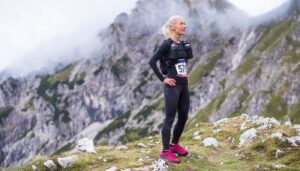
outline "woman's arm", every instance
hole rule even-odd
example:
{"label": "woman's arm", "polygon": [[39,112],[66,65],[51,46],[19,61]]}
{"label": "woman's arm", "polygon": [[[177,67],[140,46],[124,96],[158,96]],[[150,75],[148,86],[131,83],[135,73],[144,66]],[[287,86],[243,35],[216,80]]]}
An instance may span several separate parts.
{"label": "woman's arm", "polygon": [[152,58],[150,59],[149,64],[158,78],[163,82],[164,81],[164,77],[157,66],[157,61],[164,55],[169,51],[170,45],[167,40],[164,40],[162,44],[160,45],[158,49],[154,54]]}

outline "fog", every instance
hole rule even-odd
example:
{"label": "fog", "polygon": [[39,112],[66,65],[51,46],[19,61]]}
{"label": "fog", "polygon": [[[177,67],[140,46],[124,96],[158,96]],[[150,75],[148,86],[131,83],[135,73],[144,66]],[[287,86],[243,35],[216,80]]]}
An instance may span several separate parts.
{"label": "fog", "polygon": [[[66,64],[84,58],[89,57],[89,54],[100,44],[97,34],[103,29],[109,25],[119,13],[124,12],[130,13],[135,6],[137,0],[112,0],[108,1],[102,0],[91,0],[87,1],[79,0],[25,0],[0,0],[0,56],[1,60],[0,67],[0,73],[4,71],[9,75],[16,77],[20,76],[24,76],[29,73],[37,71],[50,71],[54,69],[57,64]],[[235,5],[238,9],[242,10],[251,17],[261,15],[274,9],[288,0],[227,0]],[[231,21],[226,20],[226,15],[218,15],[207,10],[211,17],[216,18],[223,26],[229,23],[234,24],[240,22],[240,16],[236,16],[235,12],[227,13],[227,15],[236,19]],[[178,12],[178,9],[173,10]],[[153,21],[157,20],[154,17]]]}

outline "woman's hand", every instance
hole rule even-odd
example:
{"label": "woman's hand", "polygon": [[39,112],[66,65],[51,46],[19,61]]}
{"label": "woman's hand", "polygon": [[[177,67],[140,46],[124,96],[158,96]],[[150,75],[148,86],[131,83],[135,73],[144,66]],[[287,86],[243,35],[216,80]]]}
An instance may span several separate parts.
{"label": "woman's hand", "polygon": [[165,78],[163,82],[168,85],[172,87],[176,86],[176,80],[171,78]]}

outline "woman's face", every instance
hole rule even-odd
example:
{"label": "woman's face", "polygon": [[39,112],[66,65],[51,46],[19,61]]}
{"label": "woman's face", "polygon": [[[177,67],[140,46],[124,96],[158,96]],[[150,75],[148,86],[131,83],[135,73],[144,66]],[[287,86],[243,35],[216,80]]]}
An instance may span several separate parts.
{"label": "woman's face", "polygon": [[172,28],[175,33],[179,35],[184,35],[186,32],[186,25],[183,17],[179,17],[181,18],[178,18],[176,22],[174,22],[176,23],[172,25]]}

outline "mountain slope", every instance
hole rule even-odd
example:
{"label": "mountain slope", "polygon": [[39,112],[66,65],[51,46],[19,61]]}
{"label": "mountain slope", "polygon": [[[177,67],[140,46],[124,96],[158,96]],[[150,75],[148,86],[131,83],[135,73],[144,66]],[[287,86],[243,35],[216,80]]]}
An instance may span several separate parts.
{"label": "mountain slope", "polygon": [[98,143],[125,143],[143,137],[152,133],[158,133],[161,127],[164,108],[162,90],[162,85],[155,76],[148,65],[148,61],[163,38],[156,30],[162,25],[169,16],[178,13],[186,17],[188,25],[188,33],[186,37],[191,39],[195,58],[189,62],[191,105],[188,127],[192,127],[196,123],[200,121],[214,121],[223,117],[239,115],[244,112],[254,115],[274,116],[279,119],[286,120],[290,119],[295,123],[299,123],[299,62],[298,49],[300,32],[298,8],[296,4],[285,13],[288,17],[262,25],[254,26],[246,26],[247,16],[232,6],[227,1],[203,0],[205,1],[177,0],[149,1],[144,0],[137,2],[137,7],[129,14],[120,14],[108,28],[100,32],[98,36],[102,46],[87,60],[82,60],[61,68],[57,72],[39,76],[32,76],[21,79],[9,78],[0,85],[0,162],[1,166],[19,165],[28,161],[36,155],[50,155],[56,152],[72,148],[77,140],[87,136],[93,139]]}

